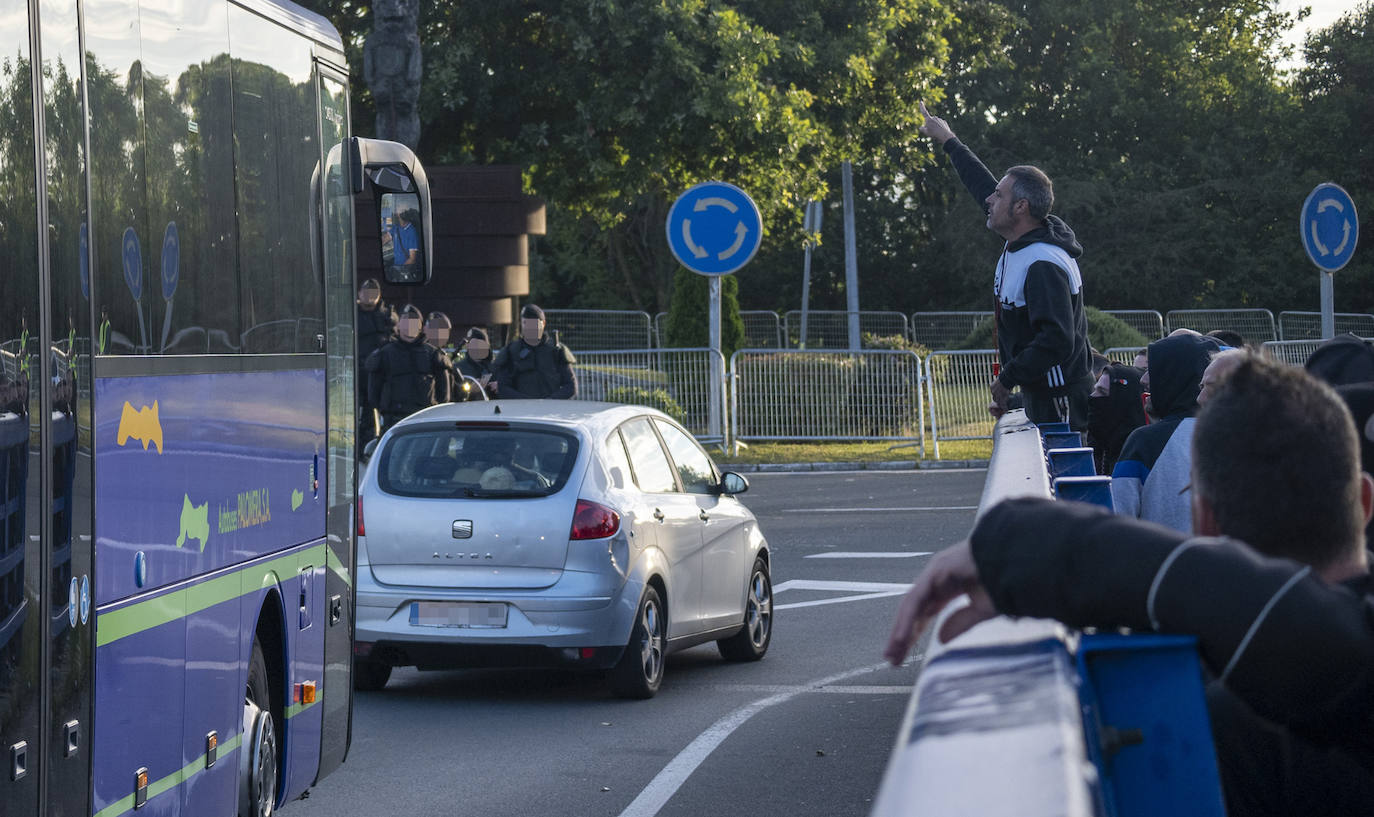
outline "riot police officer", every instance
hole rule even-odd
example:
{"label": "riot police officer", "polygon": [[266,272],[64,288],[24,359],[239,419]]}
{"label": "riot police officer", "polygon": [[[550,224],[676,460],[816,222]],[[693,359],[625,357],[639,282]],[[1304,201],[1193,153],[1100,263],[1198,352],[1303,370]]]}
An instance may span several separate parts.
{"label": "riot police officer", "polygon": [[389,427],[399,420],[419,410],[449,400],[449,384],[452,370],[448,357],[427,342],[422,325],[423,318],[420,310],[412,305],[406,305],[399,316],[396,339],[376,350],[366,360],[369,400],[381,411],[384,427]]}
{"label": "riot police officer", "polygon": [[[455,372],[461,377],[471,378],[477,381],[491,397],[499,396],[499,384],[493,367],[494,359],[491,350],[487,332],[482,327],[471,327],[465,337],[463,350],[455,360]],[[469,399],[479,396],[474,393]]]}
{"label": "riot police officer", "polygon": [[526,304],[521,311],[520,336],[501,350],[494,364],[502,398],[544,398],[567,399],[575,397],[577,390],[576,376],[572,369],[575,358],[567,348],[547,335],[544,311],[536,305]]}
{"label": "riot police officer", "polygon": [[380,283],[375,279],[367,279],[359,288],[357,299],[357,313],[356,332],[357,336],[356,379],[359,406],[358,451],[377,434],[375,411],[376,406],[369,398],[368,375],[364,364],[371,353],[394,339],[397,319],[394,310],[382,301]]}

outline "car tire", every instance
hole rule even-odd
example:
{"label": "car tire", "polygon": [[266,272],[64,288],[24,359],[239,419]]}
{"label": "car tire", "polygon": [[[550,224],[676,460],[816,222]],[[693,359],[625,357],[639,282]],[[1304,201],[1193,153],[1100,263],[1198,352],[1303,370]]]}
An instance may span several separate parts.
{"label": "car tire", "polygon": [[762,558],[756,558],[751,572],[746,598],[744,625],[734,636],[716,641],[719,651],[725,660],[738,662],[757,661],[765,655],[771,642],[772,626],[772,586],[767,564]]}
{"label": "car tire", "polygon": [[372,660],[355,658],[353,668],[353,682],[355,690],[364,691],[378,691],[384,688],[389,680],[392,670],[392,665],[383,662]]}
{"label": "car tire", "polygon": [[240,766],[240,817],[270,817],[275,809],[281,761],[279,736],[281,732],[271,696],[271,689],[265,658],[260,642],[254,638],[245,691],[244,718],[244,734]]}
{"label": "car tire", "polygon": [[611,672],[611,689],[617,696],[635,699],[649,699],[656,694],[662,683],[666,653],[664,608],[657,591],[652,587],[647,587],[640,601],[630,639],[623,655]]}

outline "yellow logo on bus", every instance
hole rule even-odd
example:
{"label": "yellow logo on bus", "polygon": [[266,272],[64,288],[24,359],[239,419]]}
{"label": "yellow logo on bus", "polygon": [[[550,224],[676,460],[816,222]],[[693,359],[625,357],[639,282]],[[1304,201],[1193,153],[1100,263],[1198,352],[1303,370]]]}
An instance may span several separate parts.
{"label": "yellow logo on bus", "polygon": [[155,400],[151,407],[146,406],[136,411],[128,401],[124,404],[118,429],[117,444],[123,447],[131,437],[142,442],[143,450],[147,451],[150,444],[154,444],[159,454],[163,453],[163,433],[158,414],[158,402]]}

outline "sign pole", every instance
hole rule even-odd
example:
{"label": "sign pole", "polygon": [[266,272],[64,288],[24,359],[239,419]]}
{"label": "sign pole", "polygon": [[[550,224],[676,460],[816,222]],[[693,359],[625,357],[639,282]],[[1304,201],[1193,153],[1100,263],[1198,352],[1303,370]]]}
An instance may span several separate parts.
{"label": "sign pole", "polygon": [[842,163],[842,178],[844,213],[846,289],[848,320],[848,347],[852,352],[860,349],[859,312],[859,292],[857,264],[852,166],[848,160]]}
{"label": "sign pole", "polygon": [[1334,319],[1334,289],[1332,272],[1323,270],[1320,274],[1321,326],[1321,333],[1322,339],[1327,340],[1333,338],[1335,334]]}
{"label": "sign pole", "polygon": [[722,307],[722,284],[720,276],[710,276],[709,281],[709,322],[708,326],[709,346],[713,353],[710,357],[710,392],[709,433],[713,436],[722,435],[722,425],[721,410],[724,381],[724,373],[722,363],[721,315]]}

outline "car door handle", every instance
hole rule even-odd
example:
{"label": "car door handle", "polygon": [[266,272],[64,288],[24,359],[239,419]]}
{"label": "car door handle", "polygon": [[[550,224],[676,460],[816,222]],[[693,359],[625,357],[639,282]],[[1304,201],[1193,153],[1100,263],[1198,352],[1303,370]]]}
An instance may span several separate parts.
{"label": "car door handle", "polygon": [[662,522],[664,520],[665,516],[661,509],[655,508],[653,513],[653,517],[658,521]]}
{"label": "car door handle", "polygon": [[708,521],[710,517],[703,509],[699,513],[699,519],[704,522]]}

